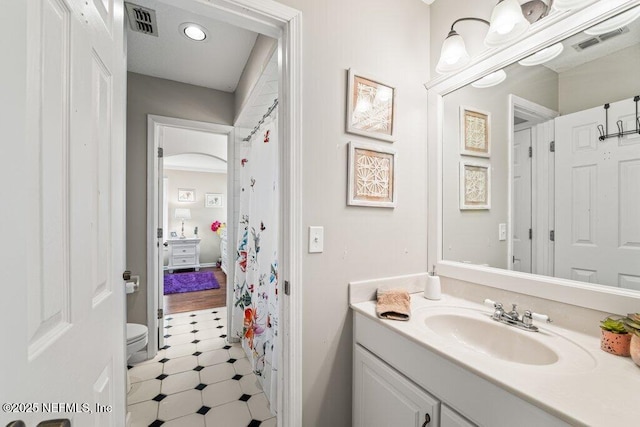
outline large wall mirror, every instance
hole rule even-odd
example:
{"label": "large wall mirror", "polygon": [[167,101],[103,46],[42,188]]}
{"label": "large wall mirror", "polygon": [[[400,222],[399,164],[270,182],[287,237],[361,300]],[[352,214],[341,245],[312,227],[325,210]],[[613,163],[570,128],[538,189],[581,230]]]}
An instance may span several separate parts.
{"label": "large wall mirror", "polygon": [[[581,291],[592,289],[611,295],[640,297],[640,57],[640,8],[635,1],[629,3],[606,19],[580,28],[579,17],[572,20],[580,31],[552,43],[541,43],[542,49],[496,70],[479,74],[472,82],[440,94],[438,101],[439,144],[437,154],[439,158],[438,244],[439,263],[487,273],[498,269],[508,272],[506,277],[528,279],[527,291],[536,281],[572,287]],[[619,307],[591,302],[586,305],[602,309]],[[539,295],[549,297],[553,290]]]}

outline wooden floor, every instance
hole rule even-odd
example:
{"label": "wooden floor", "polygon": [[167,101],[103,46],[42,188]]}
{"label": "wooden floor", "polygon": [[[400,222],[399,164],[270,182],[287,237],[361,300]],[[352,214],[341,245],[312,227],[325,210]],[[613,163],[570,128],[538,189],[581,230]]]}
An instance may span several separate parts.
{"label": "wooden floor", "polygon": [[210,308],[226,306],[226,294],[227,284],[226,275],[219,267],[206,267],[199,270],[202,271],[212,271],[220,285],[220,289],[212,289],[208,290],[191,292],[171,294],[164,296],[164,315],[184,312],[201,310]]}

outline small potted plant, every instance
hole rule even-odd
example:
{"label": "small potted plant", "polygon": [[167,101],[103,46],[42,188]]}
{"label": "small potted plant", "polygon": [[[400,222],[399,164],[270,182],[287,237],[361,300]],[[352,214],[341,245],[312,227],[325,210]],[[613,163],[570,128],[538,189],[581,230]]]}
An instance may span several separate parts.
{"label": "small potted plant", "polygon": [[631,336],[630,345],[630,354],[633,361],[640,367],[640,313],[630,313],[623,321],[626,329]]}
{"label": "small potted plant", "polygon": [[606,352],[616,355],[626,357],[630,356],[630,345],[632,333],[630,335],[625,327],[625,323],[621,320],[610,317],[608,317],[600,322],[601,334],[601,349]]}

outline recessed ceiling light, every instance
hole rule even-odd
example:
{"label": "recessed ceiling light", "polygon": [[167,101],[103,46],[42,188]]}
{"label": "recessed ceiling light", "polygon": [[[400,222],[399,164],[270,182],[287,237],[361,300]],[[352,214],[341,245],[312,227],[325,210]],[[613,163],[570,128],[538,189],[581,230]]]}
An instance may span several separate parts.
{"label": "recessed ceiling light", "polygon": [[183,35],[191,40],[198,41],[204,41],[207,37],[207,30],[203,27],[197,24],[193,23],[184,23],[180,25],[180,31]]}

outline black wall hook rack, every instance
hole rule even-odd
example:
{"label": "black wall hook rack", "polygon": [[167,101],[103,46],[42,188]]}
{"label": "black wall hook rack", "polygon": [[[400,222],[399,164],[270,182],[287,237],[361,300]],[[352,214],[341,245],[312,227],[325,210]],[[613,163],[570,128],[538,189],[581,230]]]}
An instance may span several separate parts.
{"label": "black wall hook rack", "polygon": [[604,105],[605,113],[605,125],[598,125],[597,128],[600,135],[598,140],[603,141],[609,138],[616,137],[621,138],[625,135],[636,134],[640,134],[640,119],[639,114],[638,107],[640,100],[640,95],[636,95],[633,99],[635,106],[635,129],[625,131],[624,129],[622,120],[618,120],[616,123],[618,132],[609,134],[608,129],[608,111],[611,105],[608,103]]}

